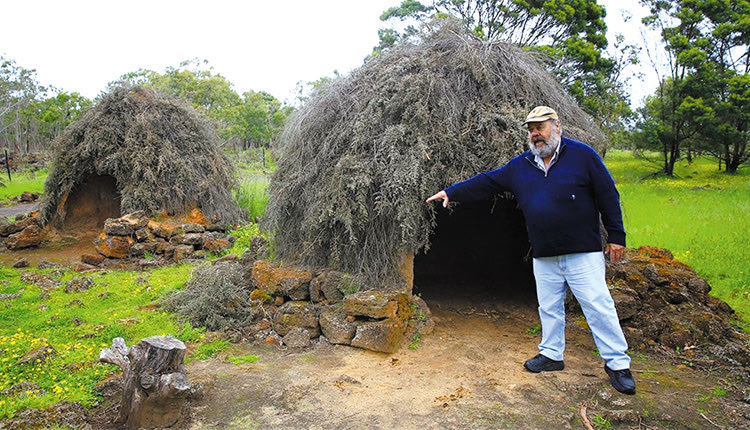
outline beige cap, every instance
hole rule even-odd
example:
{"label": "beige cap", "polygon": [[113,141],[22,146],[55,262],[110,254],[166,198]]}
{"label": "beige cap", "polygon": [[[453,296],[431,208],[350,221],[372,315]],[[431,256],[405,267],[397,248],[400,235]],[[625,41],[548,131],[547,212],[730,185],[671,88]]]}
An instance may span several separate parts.
{"label": "beige cap", "polygon": [[528,114],[526,119],[523,124],[534,122],[541,122],[553,119],[557,120],[558,116],[556,112],[551,108],[546,106],[537,106]]}

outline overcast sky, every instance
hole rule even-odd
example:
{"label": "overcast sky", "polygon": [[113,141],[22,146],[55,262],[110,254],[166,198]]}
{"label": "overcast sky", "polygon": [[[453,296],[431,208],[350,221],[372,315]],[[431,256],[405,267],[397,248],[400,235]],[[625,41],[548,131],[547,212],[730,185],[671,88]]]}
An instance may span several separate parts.
{"label": "overcast sky", "polygon": [[[0,27],[0,54],[27,69],[36,69],[40,83],[57,87],[69,92],[77,91],[90,98],[97,96],[109,83],[124,74],[141,68],[162,72],[167,66],[177,67],[181,61],[196,58],[209,61],[215,72],[227,78],[239,93],[250,90],[268,92],[283,101],[293,99],[295,84],[333,75],[334,69],[344,74],[361,65],[364,58],[378,42],[377,30],[385,25],[378,18],[385,9],[399,4],[401,0],[244,0],[182,1],[164,0],[15,0],[0,2],[3,18]],[[609,27],[640,43],[638,16],[627,28],[621,24],[619,9],[624,7],[640,14],[637,0],[606,0]],[[651,77],[645,84],[633,83],[633,101],[639,100],[653,90],[656,82]]]}

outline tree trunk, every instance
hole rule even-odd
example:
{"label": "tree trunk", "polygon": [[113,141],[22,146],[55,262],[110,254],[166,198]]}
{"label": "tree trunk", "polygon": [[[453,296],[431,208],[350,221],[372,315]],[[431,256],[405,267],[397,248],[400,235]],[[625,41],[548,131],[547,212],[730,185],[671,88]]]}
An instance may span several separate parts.
{"label": "tree trunk", "polygon": [[141,340],[135,347],[127,348],[122,338],[114,338],[112,348],[101,350],[100,361],[119,365],[124,373],[125,383],[117,423],[122,424],[129,429],[152,429],[174,426],[180,419],[184,397],[190,392],[191,387],[186,376],[183,363],[186,352],[186,348],[183,342],[171,336],[155,336]]}

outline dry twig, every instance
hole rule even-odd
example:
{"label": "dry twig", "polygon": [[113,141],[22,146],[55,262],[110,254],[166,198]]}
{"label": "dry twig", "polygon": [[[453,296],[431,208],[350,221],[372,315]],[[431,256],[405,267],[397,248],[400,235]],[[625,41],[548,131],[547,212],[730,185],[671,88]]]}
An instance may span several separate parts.
{"label": "dry twig", "polygon": [[582,404],[579,404],[579,415],[585,428],[588,430],[594,430],[594,429],[591,424],[587,417],[587,407],[584,403],[580,403]]}

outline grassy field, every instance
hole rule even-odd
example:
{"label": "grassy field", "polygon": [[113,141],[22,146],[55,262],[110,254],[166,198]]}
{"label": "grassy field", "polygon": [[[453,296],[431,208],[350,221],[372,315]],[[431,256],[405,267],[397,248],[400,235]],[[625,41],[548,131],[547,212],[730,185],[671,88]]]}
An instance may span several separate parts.
{"label": "grassy field", "polygon": [[671,250],[677,259],[689,264],[712,285],[712,294],[730,304],[744,320],[742,325],[746,331],[750,330],[750,249],[745,242],[750,236],[750,172],[746,169],[735,175],[719,172],[717,162],[708,158],[698,158],[692,163],[681,161],[675,165],[675,178],[659,177],[641,180],[645,176],[657,170],[658,166],[629,152],[610,150],[605,160],[617,183],[621,196],[629,248],[645,245],[656,246]]}
{"label": "grassy field", "polygon": [[35,192],[42,193],[44,186],[44,182],[48,175],[48,170],[39,170],[35,172],[13,173],[11,182],[7,180],[7,176],[3,178],[2,185],[0,187],[0,205],[14,204],[9,199],[19,196],[24,192]]}
{"label": "grassy field", "polygon": [[[110,347],[113,337],[123,337],[129,346],[144,337],[171,334],[186,342],[199,341],[203,332],[177,320],[172,316],[152,305],[165,294],[184,284],[189,277],[192,269],[188,264],[145,272],[119,272],[97,273],[90,276],[94,283],[87,291],[65,293],[65,285],[80,274],[67,270],[48,269],[26,271],[36,277],[45,276],[57,281],[59,285],[46,291],[21,279],[21,271],[9,268],[0,268],[0,288],[4,299],[0,319],[0,392],[22,382],[26,383],[23,390],[0,397],[0,418],[11,416],[20,409],[46,407],[61,400],[78,401],[87,406],[93,405],[98,399],[94,386],[112,373],[119,371],[116,366],[98,363],[98,355],[102,348]],[[30,351],[37,351],[36,357],[28,361]]]}

